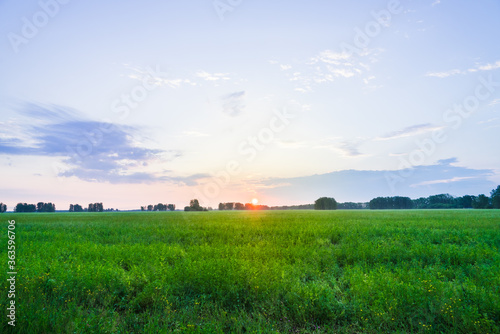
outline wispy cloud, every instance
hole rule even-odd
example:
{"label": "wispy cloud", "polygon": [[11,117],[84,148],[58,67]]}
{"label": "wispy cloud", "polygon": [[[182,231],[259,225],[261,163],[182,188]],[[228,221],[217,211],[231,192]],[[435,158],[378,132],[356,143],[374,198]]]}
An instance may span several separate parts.
{"label": "wispy cloud", "polygon": [[207,81],[213,81],[226,80],[230,80],[229,74],[227,73],[211,73],[201,70],[203,71],[198,71],[196,74],[196,76],[203,79]]}
{"label": "wispy cloud", "polygon": [[231,116],[236,116],[242,113],[244,109],[245,105],[244,103],[245,91],[238,91],[240,92],[235,92],[227,95],[222,98],[222,102],[223,112]]}
{"label": "wispy cloud", "polygon": [[443,72],[431,72],[426,74],[426,76],[433,77],[444,78],[458,74],[461,74],[462,72],[462,71],[458,69],[454,69],[452,70],[451,70]]}
{"label": "wispy cloud", "polygon": [[188,137],[208,137],[211,135],[197,131],[185,131],[181,133],[183,134],[181,135]]}
{"label": "wispy cloud", "polygon": [[186,78],[170,78],[167,72],[162,72],[158,66],[154,69],[149,67],[148,68],[144,68],[127,64],[124,64],[124,66],[133,72],[127,75],[129,78],[143,82],[146,80],[149,85],[166,86],[172,88],[177,88],[184,84],[188,84],[196,87],[196,83]]}
{"label": "wispy cloud", "polygon": [[[333,196],[339,201],[367,201],[378,196],[408,196],[415,198],[443,193],[449,193],[455,196],[462,196],[466,194],[481,194],[497,185],[488,178],[494,174],[494,170],[484,170],[455,166],[448,163],[437,163],[432,165],[414,167],[410,177],[397,184],[395,191],[388,186],[386,179],[387,173],[398,172],[387,170],[346,170],[317,175],[312,175],[290,178],[270,178],[260,181],[265,185],[280,185],[280,186],[261,190],[263,194],[272,197],[278,197],[286,196],[291,202],[308,203],[321,196]],[[445,161],[457,161],[453,157]]]}
{"label": "wispy cloud", "polygon": [[441,0],[436,0],[430,5],[434,7],[435,6],[440,4],[441,2]]}
{"label": "wispy cloud", "polygon": [[289,80],[296,84],[295,91],[306,93],[313,91],[315,85],[323,84],[345,79],[359,77],[366,83],[376,78],[368,74],[372,64],[377,62],[380,54],[384,50],[378,49],[367,49],[356,55],[345,52],[338,52],[331,50],[324,50],[313,56],[293,66],[296,71],[290,72],[287,71],[291,69],[293,65],[283,64],[274,61],[270,61],[271,64],[278,65],[282,71],[286,71]]}
{"label": "wispy cloud", "polygon": [[488,104],[489,106],[493,106],[499,104],[500,104],[500,99],[495,99]]}
{"label": "wispy cloud", "polygon": [[383,140],[389,140],[396,139],[413,136],[436,130],[442,129],[443,127],[433,125],[429,123],[421,124],[413,125],[397,131],[392,132],[376,138],[374,140],[382,141]]}
{"label": "wispy cloud", "polygon": [[450,70],[441,72],[429,72],[425,75],[427,76],[432,77],[444,78],[460,74],[475,73],[473,72],[484,71],[488,71],[495,70],[500,68],[500,60],[497,61],[493,63],[483,64],[476,64],[476,66],[465,70],[455,69]]}
{"label": "wispy cloud", "polygon": [[455,177],[448,179],[435,180],[427,181],[420,182],[415,184],[411,184],[410,187],[414,187],[427,186],[439,184],[445,184],[457,182],[470,179],[474,179],[478,177],[475,176],[468,176],[464,177]]}
{"label": "wispy cloud", "polygon": [[147,168],[150,163],[167,162],[182,156],[181,152],[177,150],[167,150],[153,149],[139,146],[134,140],[139,129],[131,126],[118,126],[114,124],[98,122],[84,118],[73,111],[65,108],[51,106],[47,107],[34,104],[30,104],[21,113],[32,120],[24,125],[23,134],[30,137],[28,144],[19,138],[5,138],[0,140],[0,154],[11,155],[45,156],[60,157],[64,167],[58,171],[59,176],[69,177],[73,176],[87,181],[118,183],[144,183],[161,181],[182,182],[191,182],[184,177],[180,178],[156,172],[151,172]]}

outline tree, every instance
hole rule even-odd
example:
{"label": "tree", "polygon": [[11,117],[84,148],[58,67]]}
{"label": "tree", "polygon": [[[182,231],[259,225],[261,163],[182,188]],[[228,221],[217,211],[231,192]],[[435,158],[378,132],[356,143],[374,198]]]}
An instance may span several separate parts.
{"label": "tree", "polygon": [[491,193],[491,201],[492,207],[496,209],[500,209],[500,185],[496,187],[498,188],[492,190]]}
{"label": "tree", "polygon": [[233,210],[234,206],[234,203],[232,202],[227,202],[229,203],[225,203],[225,210]]}
{"label": "tree", "polygon": [[316,210],[336,210],[337,208],[337,203],[335,199],[334,198],[322,197],[315,201],[314,208]]}
{"label": "tree", "polygon": [[0,213],[3,213],[7,211],[7,207],[6,204],[0,202]]}
{"label": "tree", "polygon": [[37,207],[36,206],[35,204],[19,203],[16,206],[14,211],[17,212],[21,213],[22,212],[36,212]]}
{"label": "tree", "polygon": [[223,203],[219,203],[218,208],[218,210],[223,211],[221,210],[225,210],[225,204]]}
{"label": "tree", "polygon": [[208,209],[206,208],[201,207],[198,200],[197,199],[193,199],[190,201],[190,205],[185,207],[184,210],[185,211],[208,211]]}
{"label": "tree", "polygon": [[145,211],[146,207],[145,206],[141,206],[141,211]]}
{"label": "tree", "polygon": [[474,200],[472,204],[473,208],[476,209],[486,209],[490,207],[490,199],[486,196],[483,193],[476,198]]}
{"label": "tree", "polygon": [[190,202],[190,207],[192,210],[190,211],[200,211],[201,207],[198,200],[196,199],[192,199]]}
{"label": "tree", "polygon": [[55,206],[54,204],[49,202],[50,203],[39,202],[38,204],[37,202],[36,211],[39,212],[55,212]]}
{"label": "tree", "polygon": [[241,203],[235,203],[235,207],[234,205],[235,210],[245,210],[245,205]]}
{"label": "tree", "polygon": [[88,207],[88,212],[102,212],[104,211],[102,203],[90,203]]}
{"label": "tree", "polygon": [[148,211],[153,211],[153,207],[154,209],[153,205],[148,205],[147,210]]}
{"label": "tree", "polygon": [[175,205],[173,204],[169,204],[167,205],[168,209],[168,210],[173,211],[175,211]]}

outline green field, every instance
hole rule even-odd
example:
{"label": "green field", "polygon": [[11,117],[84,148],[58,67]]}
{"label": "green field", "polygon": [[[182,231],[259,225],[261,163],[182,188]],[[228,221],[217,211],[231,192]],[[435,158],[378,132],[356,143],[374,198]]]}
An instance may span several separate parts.
{"label": "green field", "polygon": [[2,292],[0,298],[4,312],[7,304],[7,227],[9,219],[15,219],[17,276],[16,290],[16,327],[13,331],[4,314],[0,332],[34,333],[273,333],[500,333],[500,210],[411,210],[407,211],[311,211],[107,213],[1,214]]}

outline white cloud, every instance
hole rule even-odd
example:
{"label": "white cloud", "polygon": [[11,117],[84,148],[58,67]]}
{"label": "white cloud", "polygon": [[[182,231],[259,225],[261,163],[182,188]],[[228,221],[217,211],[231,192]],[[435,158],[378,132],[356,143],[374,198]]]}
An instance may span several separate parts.
{"label": "white cloud", "polygon": [[493,106],[499,104],[500,104],[500,99],[494,99],[493,101],[489,103],[489,106]]}
{"label": "white cloud", "polygon": [[231,79],[229,78],[227,73],[208,73],[208,72],[201,70],[203,71],[198,71],[196,74],[196,76],[201,78],[207,81],[229,80]]}
{"label": "white cloud", "polygon": [[481,65],[477,64],[475,67],[463,70],[457,69],[441,72],[429,72],[425,75],[427,76],[432,77],[444,78],[455,75],[462,74],[472,73],[480,71],[488,71],[495,70],[500,68],[500,60],[496,61],[496,62],[483,65]]}
{"label": "white cloud", "polygon": [[454,69],[449,71],[443,72],[431,72],[426,74],[426,76],[433,77],[443,78],[454,75],[462,73],[462,71],[457,69]]}
{"label": "white cloud", "polygon": [[190,137],[209,137],[210,135],[208,134],[196,131],[186,131],[182,132],[183,136]]}
{"label": "white cloud", "polygon": [[441,2],[441,0],[436,0],[430,5],[434,7],[435,6],[440,4]]}
{"label": "white cloud", "polygon": [[467,177],[454,177],[449,179],[433,180],[429,181],[425,181],[418,183],[410,185],[410,187],[415,187],[432,185],[439,184],[446,184],[450,183],[457,182],[464,180],[476,178],[476,176],[471,176]]}
{"label": "white cloud", "polygon": [[427,123],[425,124],[419,124],[407,127],[401,130],[395,131],[374,139],[374,140],[381,141],[396,139],[413,136],[425,133],[427,132],[439,130],[443,128],[442,126],[434,126],[431,124]]}
{"label": "white cloud", "polygon": [[287,64],[281,64],[280,67],[282,70],[288,70],[292,68],[292,66]]}

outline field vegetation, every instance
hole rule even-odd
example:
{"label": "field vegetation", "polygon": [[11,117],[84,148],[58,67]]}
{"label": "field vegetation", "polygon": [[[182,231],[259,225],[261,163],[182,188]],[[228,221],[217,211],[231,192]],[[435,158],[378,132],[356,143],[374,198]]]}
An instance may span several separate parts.
{"label": "field vegetation", "polygon": [[[362,333],[500,333],[500,210],[435,210],[343,211],[267,211],[92,213],[2,214],[1,258],[7,258],[7,220],[16,220],[17,282],[17,321],[14,329],[7,325],[7,317],[0,323],[0,332],[37,333]],[[7,281],[4,275],[0,300],[5,307],[7,301]]]}

